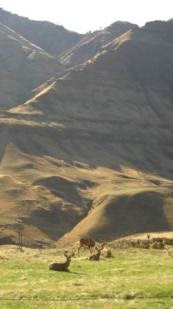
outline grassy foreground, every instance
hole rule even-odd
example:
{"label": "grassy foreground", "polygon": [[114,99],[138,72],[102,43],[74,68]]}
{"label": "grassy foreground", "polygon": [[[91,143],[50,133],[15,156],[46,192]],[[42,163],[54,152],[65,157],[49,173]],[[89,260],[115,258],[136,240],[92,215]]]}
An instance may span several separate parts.
{"label": "grassy foreground", "polygon": [[[17,252],[15,247],[5,251],[0,247],[0,308],[16,308],[14,309],[27,308],[93,308],[129,308],[133,309],[154,308],[173,308],[173,259],[167,255],[166,251],[138,249],[114,250],[114,257],[110,259],[104,259],[99,262],[93,262],[86,260],[84,256],[80,258],[74,258],[71,263],[70,272],[64,273],[49,271],[48,266],[51,261],[59,260],[58,253],[56,250],[45,250],[41,252],[29,249],[25,249],[23,253]],[[2,259],[5,253],[8,260]]]}

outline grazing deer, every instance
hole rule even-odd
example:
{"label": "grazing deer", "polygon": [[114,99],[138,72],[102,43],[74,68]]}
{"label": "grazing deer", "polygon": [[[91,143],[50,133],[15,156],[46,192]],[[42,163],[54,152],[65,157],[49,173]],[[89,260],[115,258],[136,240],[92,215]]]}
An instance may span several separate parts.
{"label": "grazing deer", "polygon": [[65,250],[64,255],[66,258],[66,262],[62,263],[53,263],[49,265],[49,270],[60,271],[69,271],[68,268],[70,264],[71,260],[71,257],[75,255],[74,254],[73,252],[69,255],[67,251],[66,252]]}
{"label": "grazing deer", "polygon": [[78,257],[79,255],[80,249],[85,247],[89,249],[91,254],[92,252],[91,248],[94,248],[96,243],[93,239],[89,238],[85,237],[87,238],[82,238],[79,240],[78,253]]}
{"label": "grazing deer", "polygon": [[100,248],[96,247],[97,253],[90,256],[89,259],[91,261],[99,261],[100,259],[101,252],[103,249],[105,245],[105,243],[103,243]]}

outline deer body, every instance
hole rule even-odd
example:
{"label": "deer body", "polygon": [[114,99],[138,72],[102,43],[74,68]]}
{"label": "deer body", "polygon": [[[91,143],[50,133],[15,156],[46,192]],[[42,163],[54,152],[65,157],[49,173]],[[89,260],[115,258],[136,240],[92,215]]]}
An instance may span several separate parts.
{"label": "deer body", "polygon": [[111,248],[103,248],[102,252],[101,250],[101,255],[105,258],[111,258],[112,256],[112,252]]}
{"label": "deer body", "polygon": [[64,256],[66,257],[66,261],[63,263],[53,263],[49,265],[49,270],[60,271],[68,271],[68,267],[69,267],[71,260],[71,258],[73,255],[74,254],[68,255],[67,254],[65,251]]}
{"label": "deer body", "polygon": [[90,256],[89,259],[91,261],[99,261],[100,259],[101,252],[105,245],[106,244],[102,244],[100,248],[97,247],[97,249],[96,247],[97,253]]}
{"label": "deer body", "polygon": [[161,240],[155,241],[152,242],[151,247],[151,248],[156,249],[164,249],[165,247],[165,242],[162,238]]}
{"label": "deer body", "polygon": [[95,247],[95,241],[93,239],[89,238],[82,238],[79,240],[78,255],[79,256],[80,249],[85,247],[89,249],[90,250],[90,254],[92,250],[90,249]]}

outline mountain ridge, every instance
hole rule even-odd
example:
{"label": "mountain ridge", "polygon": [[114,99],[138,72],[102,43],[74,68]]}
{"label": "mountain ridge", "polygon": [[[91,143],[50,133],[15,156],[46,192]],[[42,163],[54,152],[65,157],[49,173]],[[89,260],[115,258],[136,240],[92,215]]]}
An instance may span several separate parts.
{"label": "mountain ridge", "polygon": [[59,74],[64,70],[63,66],[59,63],[57,59],[39,47],[17,33],[12,29],[0,23],[0,67],[1,71],[0,82],[0,108],[6,109],[10,106],[13,106],[23,102],[25,100],[31,96],[33,90],[39,86],[48,79],[55,75]]}
{"label": "mountain ridge", "polygon": [[[111,241],[118,237],[139,233],[169,231],[173,229],[173,201],[172,197],[173,183],[172,173],[173,145],[172,141],[173,131],[172,121],[173,115],[172,101],[173,59],[173,48],[171,34],[173,30],[171,22],[166,22],[162,29],[162,24],[147,25],[141,28],[135,27],[104,44],[89,60],[68,69],[63,67],[58,76],[55,74],[38,86],[33,95],[22,104],[11,106],[0,114],[0,219],[1,242],[9,241],[13,243],[17,241],[17,229],[19,222],[23,227],[24,242],[31,247],[41,244],[50,245],[58,241],[58,245],[71,244],[83,236],[90,236],[98,240]],[[168,25],[168,34],[164,32]]]}
{"label": "mountain ridge", "polygon": [[128,31],[137,27],[137,25],[127,22],[122,22],[118,21],[107,27],[102,30],[95,31],[85,36],[74,46],[70,49],[61,54],[58,58],[61,63],[67,66],[71,66],[80,64],[87,61],[98,53],[103,47],[105,45],[110,42],[115,38],[119,36]]}
{"label": "mountain ridge", "polygon": [[0,21],[16,31],[17,32],[45,50],[49,53],[56,55],[60,54],[64,50],[71,47],[79,41],[82,35],[75,32],[66,30],[63,26],[61,26],[45,21],[40,21],[30,20],[29,18],[18,16],[17,14],[13,14],[9,12],[4,10],[1,7],[0,12]]}

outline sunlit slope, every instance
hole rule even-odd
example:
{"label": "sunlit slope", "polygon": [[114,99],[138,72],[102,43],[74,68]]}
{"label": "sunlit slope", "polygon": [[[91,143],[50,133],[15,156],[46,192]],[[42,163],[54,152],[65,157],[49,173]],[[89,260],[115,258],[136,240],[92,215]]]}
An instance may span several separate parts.
{"label": "sunlit slope", "polygon": [[[59,141],[56,141],[55,135],[59,131],[51,127],[47,128],[42,125],[32,123],[32,126],[23,123],[18,125],[10,123],[9,128],[2,127],[0,136],[1,140],[0,189],[0,212],[1,242],[15,242],[17,238],[17,224],[21,221],[24,225],[24,235],[25,243],[30,245],[37,244],[41,241],[48,243],[58,238],[68,231],[86,215],[90,209],[92,202],[92,195],[89,189],[101,184],[106,181],[108,177],[114,177],[114,172],[108,169],[87,166],[78,162],[72,161],[68,163],[61,159],[54,159],[63,153],[63,147],[57,150]],[[29,137],[25,140],[25,136]]]}
{"label": "sunlit slope", "polygon": [[100,241],[110,241],[123,236],[136,234],[140,233],[168,231],[172,231],[173,227],[173,199],[172,195],[173,187],[173,182],[169,180],[151,174],[143,173],[134,170],[130,170],[125,168],[112,179],[108,178],[106,182],[92,189],[93,202],[92,207],[87,216],[74,227],[71,232],[67,234],[58,241],[58,245],[67,245],[76,241],[81,237],[89,236]]}
{"label": "sunlit slope", "polygon": [[[107,168],[91,166],[74,161],[68,163],[54,157],[58,157],[57,150],[56,140],[50,135],[48,139],[39,128],[35,126],[36,133],[33,138],[25,141],[21,147],[22,133],[18,133],[13,127],[14,135],[5,134],[1,139],[3,146],[3,152],[1,145],[0,188],[0,220],[1,242],[17,242],[17,228],[20,221],[23,225],[23,236],[25,245],[49,244],[59,238],[59,245],[66,245],[76,241],[79,237],[89,235],[99,240],[110,240],[134,233],[168,231],[173,229],[173,220],[172,197],[173,181],[151,174],[141,172],[123,167],[117,172]],[[48,148],[44,148],[42,133]],[[23,125],[20,129],[26,134],[26,129]],[[18,147],[26,149],[24,153]],[[37,148],[37,154],[32,150]]]}
{"label": "sunlit slope", "polygon": [[16,15],[4,10],[0,8],[0,22],[11,28],[21,35],[23,36],[48,52],[54,55],[57,55],[61,53],[65,50],[75,45],[83,36],[73,31],[69,31],[63,27],[47,21],[41,21],[31,20],[28,18]]}
{"label": "sunlit slope", "polygon": [[104,45],[108,44],[110,42],[117,37],[128,31],[133,29],[137,27],[135,24],[124,22],[119,21],[114,23],[108,27],[104,28],[104,29],[89,33],[82,37],[81,39],[76,45],[60,54],[58,58],[60,62],[67,66],[71,66],[83,63],[84,62],[88,61],[99,52],[104,49]]}
{"label": "sunlit slope", "polygon": [[0,109],[6,109],[10,106],[14,106],[23,102],[32,95],[32,91],[36,88],[42,83],[56,75],[60,74],[63,69],[62,65],[52,56],[39,47],[35,45],[6,26],[0,23],[0,92]]}
{"label": "sunlit slope", "polygon": [[[48,242],[59,240],[63,244],[77,240],[79,236],[88,234],[97,239],[112,240],[117,237],[136,233],[168,231],[173,229],[172,196],[173,128],[172,124],[173,114],[172,102],[173,58],[173,45],[169,35],[164,36],[161,30],[154,31],[152,24],[143,28],[130,31],[110,43],[88,63],[66,72],[63,76],[51,80],[39,87],[31,99],[1,115],[0,120],[0,138],[1,210],[0,221],[3,241],[16,241],[16,224],[19,219],[24,223],[24,240],[30,244],[37,244],[41,241]],[[172,21],[165,24],[172,29]]]}
{"label": "sunlit slope", "polygon": [[128,165],[167,176],[172,178],[172,160],[173,156],[172,129],[172,120],[173,116],[172,101],[173,57],[172,59],[173,45],[157,34],[145,28],[128,32],[106,46],[103,52],[94,57],[91,62],[72,70],[54,83],[45,93],[41,93],[24,104],[9,111],[15,115],[38,117],[61,123],[64,127],[63,133],[66,137],[63,141],[66,145],[66,157],[69,161],[73,156],[82,162],[91,163],[96,165],[117,168],[121,165]]}

